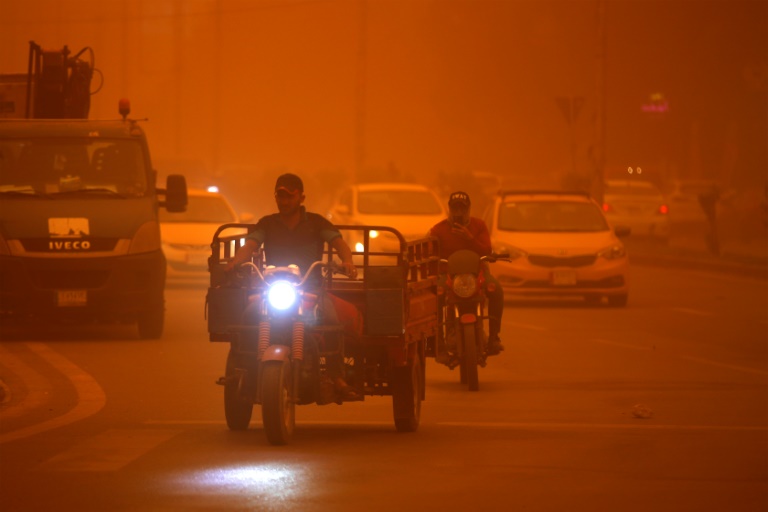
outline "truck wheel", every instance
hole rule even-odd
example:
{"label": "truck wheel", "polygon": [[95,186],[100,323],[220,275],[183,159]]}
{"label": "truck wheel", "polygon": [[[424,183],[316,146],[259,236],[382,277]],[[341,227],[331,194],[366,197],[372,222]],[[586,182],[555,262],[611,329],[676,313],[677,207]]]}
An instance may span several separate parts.
{"label": "truck wheel", "polygon": [[392,382],[393,390],[392,394],[393,402],[393,410],[396,429],[400,432],[413,432],[417,430],[420,422],[421,398],[423,396],[420,359],[417,355],[407,366],[393,369]]}
{"label": "truck wheel", "polygon": [[138,331],[140,339],[159,339],[162,335],[164,328],[164,306],[162,300],[159,305],[155,305],[139,313],[137,320]]}
{"label": "truck wheel", "polygon": [[290,362],[282,361],[269,361],[263,362],[261,380],[262,416],[264,429],[269,443],[273,445],[283,445],[288,443],[292,437],[295,426],[295,404],[291,398],[290,386],[291,380]]}
{"label": "truck wheel", "polygon": [[463,325],[463,344],[464,352],[462,360],[462,365],[465,370],[466,380],[469,391],[478,391],[479,387],[477,356],[476,331],[477,324],[469,324]]}
{"label": "truck wheel", "polygon": [[243,389],[245,377],[240,378],[236,371],[237,365],[236,356],[231,348],[227,358],[226,365],[224,393],[224,408],[227,425],[230,430],[247,430],[252,416],[253,405],[248,399],[247,395],[244,397]]}

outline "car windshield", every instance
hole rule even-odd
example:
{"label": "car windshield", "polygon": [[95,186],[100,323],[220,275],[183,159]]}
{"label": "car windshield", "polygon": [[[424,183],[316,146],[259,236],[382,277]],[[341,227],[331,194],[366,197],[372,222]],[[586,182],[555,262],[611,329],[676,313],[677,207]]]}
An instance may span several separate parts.
{"label": "car windshield", "polygon": [[606,184],[604,190],[604,194],[617,195],[633,195],[656,196],[661,195],[658,189],[647,184],[641,184],[623,183],[621,184]]}
{"label": "car windshield", "polygon": [[515,201],[511,200],[501,204],[499,209],[498,224],[499,229],[505,231],[544,232],[593,232],[609,230],[609,227],[602,213],[597,206],[591,203],[560,201]]}
{"label": "car windshield", "polygon": [[23,193],[67,197],[78,191],[90,191],[89,197],[101,196],[118,198],[144,195],[148,189],[148,174],[141,144],[137,140],[76,138],[66,139],[17,139],[0,140],[0,192],[19,192]]}
{"label": "car windshield", "polygon": [[433,195],[426,191],[410,190],[373,190],[369,191],[360,191],[358,195],[358,210],[360,214],[381,215],[439,215],[443,212],[440,205]]}
{"label": "car windshield", "polygon": [[159,216],[160,222],[167,223],[216,223],[220,224],[237,222],[227,204],[221,197],[213,196],[198,196],[190,195],[188,198],[187,209],[183,212],[169,212],[165,209],[159,209]]}

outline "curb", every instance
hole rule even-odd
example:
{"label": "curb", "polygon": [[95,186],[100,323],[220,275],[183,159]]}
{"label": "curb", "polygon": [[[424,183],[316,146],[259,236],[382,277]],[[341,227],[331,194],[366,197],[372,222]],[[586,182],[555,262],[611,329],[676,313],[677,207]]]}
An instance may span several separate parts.
{"label": "curb", "polygon": [[718,272],[734,275],[752,277],[768,281],[768,262],[765,264],[759,264],[742,262],[724,261],[717,261],[697,258],[693,257],[675,256],[653,255],[638,253],[633,253],[630,249],[629,254],[630,265],[635,264],[650,266],[658,266],[676,268],[680,268]]}

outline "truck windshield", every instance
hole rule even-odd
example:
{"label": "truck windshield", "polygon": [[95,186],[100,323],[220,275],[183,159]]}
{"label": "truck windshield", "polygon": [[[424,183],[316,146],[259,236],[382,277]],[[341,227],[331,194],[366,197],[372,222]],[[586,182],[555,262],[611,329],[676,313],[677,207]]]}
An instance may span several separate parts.
{"label": "truck windshield", "polygon": [[127,139],[87,139],[83,138],[63,139],[46,139],[30,138],[0,140],[0,193],[51,195],[81,191],[88,191],[88,196],[128,197],[145,195],[148,188],[148,177],[143,150],[139,141]]}

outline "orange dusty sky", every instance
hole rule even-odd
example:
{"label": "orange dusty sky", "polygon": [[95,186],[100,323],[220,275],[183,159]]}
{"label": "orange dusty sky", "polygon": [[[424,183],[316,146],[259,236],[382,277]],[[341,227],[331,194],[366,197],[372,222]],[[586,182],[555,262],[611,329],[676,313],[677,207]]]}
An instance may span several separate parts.
{"label": "orange dusty sky", "polygon": [[[115,117],[118,98],[131,98],[134,117],[149,117],[146,127],[159,172],[184,171],[192,183],[218,180],[246,194],[285,169],[299,172],[321,185],[358,175],[382,177],[393,171],[432,184],[438,172],[492,171],[512,181],[555,181],[572,167],[583,173],[590,169],[589,148],[599,144],[599,99],[605,100],[605,163],[610,169],[641,165],[664,174],[718,174],[725,157],[728,132],[759,162],[762,157],[757,139],[739,133],[765,130],[759,114],[764,103],[768,24],[768,2],[736,0],[604,0],[364,0],[30,0],[4,3],[0,29],[0,73],[26,72],[29,40],[49,49],[92,47],[104,85],[92,99],[91,117]],[[555,99],[571,97],[584,99],[575,122],[569,126]],[[644,113],[654,93],[662,94],[669,111]],[[598,6],[604,6],[605,58],[601,61]],[[102,79],[96,75],[91,86],[96,89]]]}

